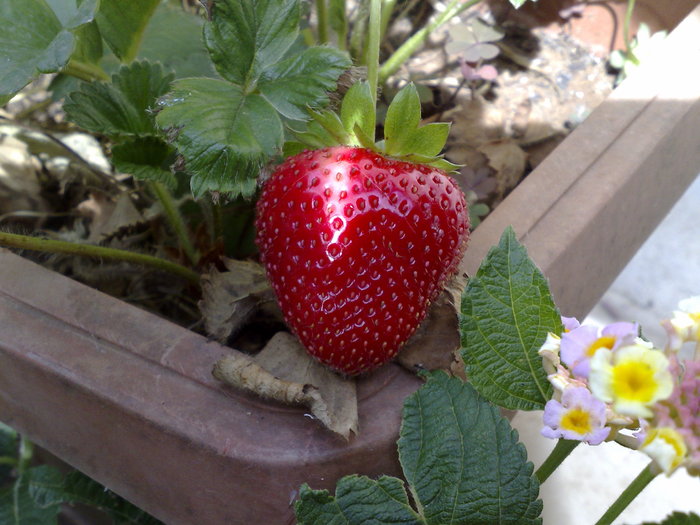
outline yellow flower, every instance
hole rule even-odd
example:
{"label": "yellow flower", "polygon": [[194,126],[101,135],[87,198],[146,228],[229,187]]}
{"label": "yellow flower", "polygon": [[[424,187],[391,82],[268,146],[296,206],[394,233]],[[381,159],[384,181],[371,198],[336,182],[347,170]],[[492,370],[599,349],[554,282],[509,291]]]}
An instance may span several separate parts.
{"label": "yellow flower", "polygon": [[620,414],[633,417],[651,417],[652,413],[649,407],[658,401],[668,398],[673,390],[673,381],[667,358],[661,351],[639,344],[622,347],[614,351],[601,347],[592,358],[589,385],[594,395],[603,401],[612,404],[612,408]]}
{"label": "yellow flower", "polygon": [[660,428],[650,428],[639,450],[641,450],[654,460],[663,471],[668,475],[674,471],[683,461],[687,454],[687,447],[682,435],[674,429],[670,427],[664,427]]}

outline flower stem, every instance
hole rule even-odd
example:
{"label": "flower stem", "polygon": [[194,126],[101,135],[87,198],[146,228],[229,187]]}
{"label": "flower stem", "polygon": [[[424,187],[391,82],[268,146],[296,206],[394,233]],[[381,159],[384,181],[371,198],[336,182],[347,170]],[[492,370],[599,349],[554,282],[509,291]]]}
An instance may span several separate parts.
{"label": "flower stem", "polygon": [[78,79],[90,82],[98,80],[101,81],[109,81],[109,77],[105,71],[100,67],[96,65],[78,61],[76,60],[70,60],[68,64],[63,68],[61,72],[68,75],[78,78]]}
{"label": "flower stem", "polygon": [[544,483],[548,478],[556,469],[580,443],[580,441],[574,440],[559,439],[551,453],[537,470],[535,474],[540,484]]}
{"label": "flower stem", "polygon": [[0,245],[29,250],[53,253],[59,253],[108,259],[120,260],[151,267],[177,275],[186,279],[195,284],[199,284],[199,274],[185,267],[167,260],[144,254],[106,247],[55,240],[43,239],[22,235],[0,232]]}
{"label": "flower stem", "polygon": [[397,71],[406,60],[415,53],[427,38],[431,32],[437,29],[450,19],[465,10],[480,2],[482,0],[452,0],[445,10],[441,13],[429,24],[417,32],[393,53],[385,63],[381,67],[379,71],[379,81],[383,83],[391,75]]}
{"label": "flower stem", "polygon": [[176,235],[183,251],[193,265],[198,264],[199,256],[191,241],[182,216],[177,206],[171,193],[166,186],[159,182],[153,180],[149,185],[162,205],[164,212]]}
{"label": "flower stem", "polygon": [[367,55],[366,54],[368,73],[368,82],[373,99],[376,112],[376,107],[378,87],[379,63],[379,57],[381,34],[381,0],[371,0],[370,5],[368,38]]}
{"label": "flower stem", "polygon": [[631,19],[634,9],[636,0],[628,0],[627,5],[623,26],[623,35],[625,46],[626,54],[629,55],[631,50],[631,43],[630,36],[629,32],[631,23]]}
{"label": "flower stem", "polygon": [[630,484],[597,522],[596,525],[610,525],[643,489],[656,477],[658,473],[654,467],[654,463],[650,462]]}
{"label": "flower stem", "polygon": [[328,41],[328,31],[329,23],[328,12],[326,4],[326,0],[316,0],[316,8],[318,31],[318,38],[320,44],[326,44]]}

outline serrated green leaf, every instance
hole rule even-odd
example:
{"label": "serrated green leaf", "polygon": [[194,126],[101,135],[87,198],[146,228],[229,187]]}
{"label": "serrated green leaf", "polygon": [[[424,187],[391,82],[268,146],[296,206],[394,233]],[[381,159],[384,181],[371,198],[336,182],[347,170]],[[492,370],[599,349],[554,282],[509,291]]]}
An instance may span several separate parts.
{"label": "serrated green leaf", "polygon": [[409,83],[397,93],[388,108],[384,126],[384,130],[385,150],[388,155],[395,156],[399,156],[407,154],[412,152],[406,150],[405,144],[409,141],[411,136],[418,127],[421,117],[421,108],[419,96],[413,83]]}
{"label": "serrated green leaf", "polygon": [[525,249],[517,240],[510,226],[503,234],[498,245],[490,250],[475,276],[471,278],[462,296],[460,326],[462,346],[461,352],[471,382],[482,395],[499,406],[511,409],[540,410],[551,397],[551,386],[547,380],[538,351],[549,332],[561,333],[562,327],[560,315],[552,299],[545,277],[529,258]]}
{"label": "serrated green leaf", "polygon": [[[75,45],[75,38],[70,29],[74,28],[74,22],[81,20],[81,13],[71,12],[64,13],[69,27],[64,26],[45,0],[3,0],[0,4],[0,47],[3,51],[0,63],[0,96],[14,94],[40,74],[59,71],[67,64]],[[89,7],[90,3],[86,1],[85,6]]]}
{"label": "serrated green leaf", "polygon": [[441,372],[430,374],[428,382],[405,401],[402,427],[398,444],[400,461],[419,509],[427,524],[442,525],[467,523],[471,525],[515,524],[524,525],[541,523],[542,502],[538,498],[539,484],[533,473],[533,464],[527,461],[525,446],[518,442],[518,434],[496,408],[480,396],[471,385]]}
{"label": "serrated green leaf", "polygon": [[202,18],[190,14],[178,7],[174,7],[168,3],[161,3],[151,18],[145,30],[138,54],[139,58],[161,63],[165,70],[173,72],[177,78],[182,78],[200,76],[215,77],[216,75],[203,40],[203,22]]}
{"label": "serrated green leaf", "polygon": [[139,61],[123,67],[112,76],[112,83],[98,82],[82,84],[79,91],[71,93],[66,99],[64,107],[69,119],[88,131],[104,134],[113,139],[123,136],[157,136],[159,131],[155,128],[153,116],[149,112],[155,105],[158,98],[166,93],[173,78],[172,74],[165,74],[159,64],[151,64],[145,61]]}
{"label": "serrated green leaf", "polygon": [[277,151],[281,146],[283,139],[283,129],[279,115],[269,103],[259,95],[245,95],[238,86],[222,80],[201,78],[175,80],[172,91],[158,103],[163,108],[155,117],[160,127],[180,130],[174,140],[180,153],[185,157],[188,171],[194,174],[191,183],[193,194],[198,197],[209,191],[217,191],[234,195],[251,196],[255,191],[257,175],[264,159]]}
{"label": "serrated green leaf", "polygon": [[112,150],[112,161],[118,172],[131,174],[136,179],[160,182],[172,189],[177,188],[177,180],[167,164],[172,160],[174,149],[162,141],[152,137],[144,137],[126,143],[114,146]]}
{"label": "serrated green leaf", "polygon": [[661,522],[646,522],[641,525],[700,525],[700,516],[694,513],[674,512],[668,516]]}
{"label": "serrated green leaf", "polygon": [[335,496],[331,496],[327,490],[312,490],[305,484],[301,487],[299,500],[294,504],[298,525],[420,525],[424,523],[410,506],[403,482],[396,478],[384,476],[375,481],[363,476],[347,476],[338,481]]}
{"label": "serrated green leaf", "polygon": [[205,42],[217,70],[222,77],[239,86],[247,93],[253,89],[260,77],[267,68],[281,60],[296,38],[299,30],[300,10],[298,0],[258,0],[254,1],[228,0],[218,0],[213,7],[212,22],[205,25]]}
{"label": "serrated green leaf", "polygon": [[124,63],[131,62],[137,55],[140,46],[144,31],[160,0],[101,0],[96,17],[100,32],[115,55]]}
{"label": "serrated green leaf", "polygon": [[46,466],[41,466],[31,469],[32,474],[28,484],[28,490],[37,506],[49,508],[56,508],[63,503],[75,504],[79,503],[96,507],[110,515],[115,521],[121,524],[146,525],[157,525],[162,523],[136,507],[92,479],[77,471],[71,472],[64,476],[56,469]]}
{"label": "serrated green leaf", "polygon": [[372,142],[375,135],[376,118],[375,105],[370,90],[369,84],[364,81],[359,81],[352,85],[346,93],[343,99],[340,113],[342,122],[351,140],[349,145],[361,145],[362,143],[355,135],[355,130],[358,126],[364,135]]}
{"label": "serrated green leaf", "polygon": [[38,505],[30,493],[30,485],[36,476],[41,477],[44,470],[50,467],[36,467],[30,469],[12,485],[0,491],[0,524],[5,525],[56,525],[60,507],[56,504]]}
{"label": "serrated green leaf", "polygon": [[258,82],[257,86],[263,97],[271,103],[279,113],[292,120],[304,120],[309,119],[305,108],[323,105],[327,100],[326,93],[335,89],[337,79],[351,64],[349,60],[345,54],[335,49],[327,47],[313,47],[307,49],[300,54],[278,62],[263,72]]}

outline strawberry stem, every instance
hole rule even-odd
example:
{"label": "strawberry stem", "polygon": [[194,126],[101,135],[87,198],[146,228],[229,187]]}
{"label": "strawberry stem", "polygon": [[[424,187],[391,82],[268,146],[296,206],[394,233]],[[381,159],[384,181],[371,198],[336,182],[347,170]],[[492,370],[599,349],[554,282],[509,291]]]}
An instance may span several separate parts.
{"label": "strawberry stem", "polygon": [[199,281],[199,274],[185,267],[170,261],[149,255],[118,249],[94,245],[55,240],[44,239],[22,235],[0,232],[0,245],[34,251],[39,251],[51,253],[59,253],[124,261],[151,267],[177,275],[186,279],[196,285]]}
{"label": "strawberry stem", "polygon": [[[376,112],[377,92],[378,88],[379,68],[379,57],[381,33],[382,22],[381,17],[381,0],[371,0],[370,7],[367,55],[368,81]],[[374,136],[370,137],[374,142]]]}

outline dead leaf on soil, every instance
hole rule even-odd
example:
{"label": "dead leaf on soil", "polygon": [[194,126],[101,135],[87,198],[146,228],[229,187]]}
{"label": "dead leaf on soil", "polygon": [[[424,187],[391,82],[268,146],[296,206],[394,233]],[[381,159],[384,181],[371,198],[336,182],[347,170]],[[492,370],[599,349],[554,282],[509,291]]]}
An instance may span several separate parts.
{"label": "dead leaf on soil", "polygon": [[272,303],[276,305],[273,293],[268,281],[263,267],[257,263],[230,259],[224,259],[224,263],[228,271],[220,272],[214,268],[207,274],[202,277],[202,299],[198,305],[203,317],[206,331],[210,336],[223,343],[236,333],[257,309],[264,303]]}
{"label": "dead leaf on soil", "polygon": [[252,357],[237,351],[223,358],[214,365],[213,373],[214,377],[225,383],[254,393],[264,398],[290,404],[306,406],[317,419],[330,430],[348,440],[351,432],[357,435],[359,426],[357,409],[356,384],[353,379],[345,379],[314,360],[307,353],[296,337],[286,332],[278,332],[258,355]]}
{"label": "dead leaf on soil", "polygon": [[96,243],[122,229],[142,223],[144,219],[142,215],[134,205],[129,193],[121,193],[114,199],[99,192],[92,192],[87,200],[79,204],[77,208],[79,212],[91,218],[90,232],[88,242]]}
{"label": "dead leaf on soil", "polygon": [[516,186],[524,174],[527,160],[527,155],[514,140],[507,139],[480,145],[478,149],[487,156],[489,164],[495,171],[495,175],[497,183],[496,187],[496,191],[500,198],[501,198],[510,190]]}
{"label": "dead leaf on soil", "polygon": [[[425,320],[399,353],[396,359],[400,364],[411,371],[440,369],[453,372],[460,368],[454,366],[460,346],[458,307],[461,293],[464,287],[464,281],[455,277],[432,305]],[[462,365],[462,374],[464,369]]]}

